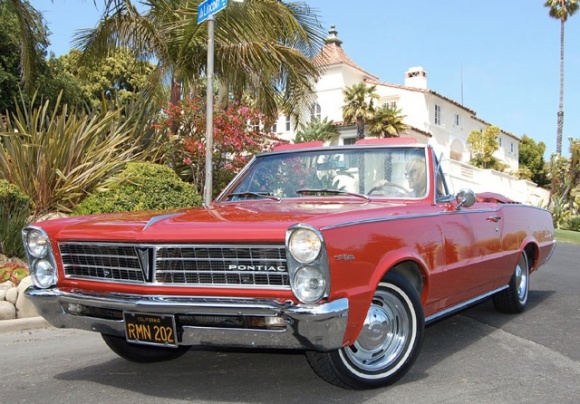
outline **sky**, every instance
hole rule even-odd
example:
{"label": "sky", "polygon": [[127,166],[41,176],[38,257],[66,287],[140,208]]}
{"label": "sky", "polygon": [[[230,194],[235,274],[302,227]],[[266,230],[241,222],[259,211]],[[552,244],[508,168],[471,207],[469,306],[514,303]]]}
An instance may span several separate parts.
{"label": "sky", "polygon": [[[343,43],[342,47],[355,63],[384,82],[403,84],[405,72],[411,67],[422,66],[427,73],[428,88],[463,105],[476,112],[477,117],[521,138],[524,134],[547,145],[546,160],[556,149],[557,115],[559,100],[560,40],[560,21],[549,17],[543,0],[415,0],[411,1],[389,0],[303,0],[316,12],[323,27],[327,30],[334,24]],[[78,30],[95,27],[100,15],[92,0],[31,0],[31,4],[43,14],[51,34],[49,51],[58,56],[65,54],[72,48],[72,37]],[[569,137],[580,138],[580,19],[580,12],[567,20],[565,34],[565,70],[563,154],[569,155]]]}

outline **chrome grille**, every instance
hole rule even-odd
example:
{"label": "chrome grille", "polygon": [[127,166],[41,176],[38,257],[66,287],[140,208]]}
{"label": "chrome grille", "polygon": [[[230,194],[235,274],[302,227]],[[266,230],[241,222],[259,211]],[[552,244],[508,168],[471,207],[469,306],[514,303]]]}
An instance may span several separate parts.
{"label": "chrome grille", "polygon": [[290,285],[286,264],[284,245],[140,245],[105,243],[67,242],[58,244],[66,277],[70,278],[164,285],[187,286],[252,287],[265,287],[281,289],[289,289]]}

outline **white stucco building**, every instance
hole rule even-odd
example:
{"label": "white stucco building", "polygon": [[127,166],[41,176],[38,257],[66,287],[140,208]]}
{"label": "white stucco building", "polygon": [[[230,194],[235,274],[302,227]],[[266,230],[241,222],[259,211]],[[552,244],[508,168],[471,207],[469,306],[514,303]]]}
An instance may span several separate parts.
{"label": "white stucco building", "polygon": [[[321,73],[320,79],[315,83],[316,101],[304,115],[305,119],[326,118],[333,121],[339,128],[339,138],[331,140],[331,144],[347,144],[354,143],[356,136],[356,128],[354,124],[344,124],[342,109],[344,102],[344,90],[352,85],[364,82],[376,86],[376,92],[379,96],[378,105],[388,104],[401,110],[409,129],[400,136],[414,136],[419,142],[431,144],[437,152],[444,160],[449,161],[448,170],[460,186],[468,186],[476,191],[489,190],[503,193],[518,201],[539,204],[547,198],[544,192],[529,181],[520,181],[508,175],[491,170],[481,170],[467,164],[471,159],[471,153],[467,144],[467,137],[474,130],[482,131],[491,124],[476,116],[476,112],[453,100],[428,88],[428,73],[421,66],[411,67],[400,75],[404,84],[398,84],[382,81],[376,76],[366,71],[349,58],[342,47],[342,41],[338,38],[336,29],[332,26],[324,47],[314,60]],[[499,149],[494,156],[509,166],[508,171],[514,172],[518,170],[519,137],[502,130],[499,135]],[[289,117],[281,116],[276,123],[276,132],[283,138],[291,141],[295,139],[297,124]],[[364,134],[368,137],[372,136],[367,129]],[[501,182],[502,188],[496,188]]]}
{"label": "white stucco building", "polygon": [[[342,42],[337,35],[337,31],[332,27],[321,52],[316,56],[315,61],[321,72],[321,77],[315,84],[316,97],[317,101],[304,116],[309,120],[312,116],[332,120],[339,126],[340,136],[336,141],[340,144],[347,143],[356,137],[355,124],[345,125],[342,114],[344,99],[343,91],[348,87],[363,82],[376,86],[376,91],[379,96],[378,105],[388,104],[401,110],[405,117],[404,121],[411,128],[401,136],[412,136],[423,142],[427,142],[446,158],[466,163],[472,158],[467,145],[467,136],[474,130],[482,130],[491,124],[475,116],[476,112],[428,88],[428,76],[426,71],[420,66],[410,68],[400,76],[405,79],[403,84],[384,82],[352,61],[341,46]],[[518,147],[520,138],[503,130],[499,136],[499,148],[495,156],[509,166],[511,171],[518,171]],[[281,117],[277,124],[278,133],[287,140],[293,140],[296,133],[296,124],[287,117]],[[365,136],[371,136],[366,129]]]}

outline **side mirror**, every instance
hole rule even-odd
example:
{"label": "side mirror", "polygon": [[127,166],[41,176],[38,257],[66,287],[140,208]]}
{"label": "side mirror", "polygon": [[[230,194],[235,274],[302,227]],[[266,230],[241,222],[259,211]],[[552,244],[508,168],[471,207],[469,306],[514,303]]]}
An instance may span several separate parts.
{"label": "side mirror", "polygon": [[456,195],[456,200],[458,204],[456,210],[460,210],[463,207],[470,207],[475,203],[476,199],[475,193],[470,189],[461,189]]}

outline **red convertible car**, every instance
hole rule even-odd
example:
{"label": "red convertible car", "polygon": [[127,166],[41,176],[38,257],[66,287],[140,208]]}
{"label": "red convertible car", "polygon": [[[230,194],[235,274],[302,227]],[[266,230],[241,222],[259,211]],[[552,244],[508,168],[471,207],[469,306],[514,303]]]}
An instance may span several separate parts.
{"label": "red convertible car", "polygon": [[304,351],[314,371],[327,382],[346,388],[370,388],[392,384],[408,371],[420,352],[426,325],[490,297],[499,312],[520,313],[528,302],[530,275],[548,260],[555,246],[552,218],[548,211],[518,203],[493,193],[476,195],[468,189],[451,195],[440,164],[432,148],[409,139],[366,139],[349,146],[324,147],[317,143],[283,146],[255,157],[210,206],[163,212],[140,212],[67,218],[35,223],[22,231],[34,284],[26,293],[42,316],[55,326],[97,331],[114,352],[130,361],[145,362],[168,360],[184,354],[192,346],[295,349]]}

